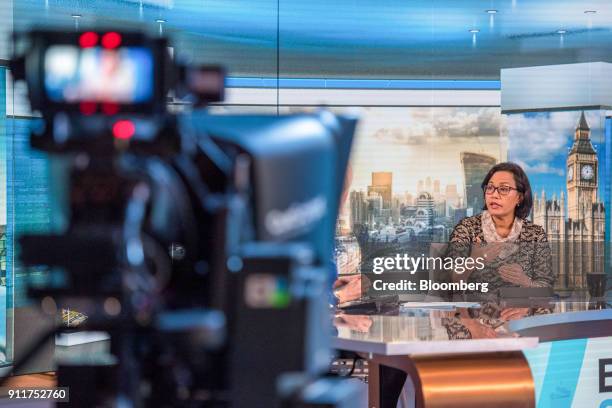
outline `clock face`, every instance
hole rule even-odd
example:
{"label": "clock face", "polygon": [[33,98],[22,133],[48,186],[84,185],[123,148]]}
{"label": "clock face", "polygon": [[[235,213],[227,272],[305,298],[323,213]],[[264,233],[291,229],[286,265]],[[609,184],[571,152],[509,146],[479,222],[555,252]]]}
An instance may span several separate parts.
{"label": "clock face", "polygon": [[571,164],[568,168],[567,173],[567,177],[568,181],[572,181],[574,177],[574,166],[572,165]]}
{"label": "clock face", "polygon": [[581,168],[581,175],[582,179],[587,180],[592,180],[594,176],[594,171],[593,166],[589,165],[583,165]]}

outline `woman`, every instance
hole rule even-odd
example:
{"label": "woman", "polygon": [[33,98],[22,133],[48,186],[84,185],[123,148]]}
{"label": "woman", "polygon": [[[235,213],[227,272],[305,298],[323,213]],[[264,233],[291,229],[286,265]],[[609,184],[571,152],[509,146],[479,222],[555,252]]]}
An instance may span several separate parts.
{"label": "woman", "polygon": [[495,165],[488,173],[482,183],[485,205],[482,213],[462,220],[454,229],[451,235],[449,245],[451,256],[478,258],[484,259],[479,268],[474,267],[461,274],[454,272],[452,281],[487,282],[489,291],[495,292],[499,288],[508,286],[523,287],[553,287],[555,279],[552,269],[551,251],[547,241],[546,233],[542,227],[527,220],[532,207],[532,194],[529,180],[521,167],[513,163],[508,162]]}

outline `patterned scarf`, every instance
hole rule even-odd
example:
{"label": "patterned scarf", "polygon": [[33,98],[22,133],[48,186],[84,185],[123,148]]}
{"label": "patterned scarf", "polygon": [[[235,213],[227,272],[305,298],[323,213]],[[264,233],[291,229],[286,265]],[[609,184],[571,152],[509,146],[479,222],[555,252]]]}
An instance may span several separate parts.
{"label": "patterned scarf", "polygon": [[503,238],[497,233],[494,222],[490,213],[486,210],[484,210],[481,215],[482,228],[485,240],[487,243],[500,242],[515,242],[518,238],[520,234],[522,228],[523,222],[519,217],[515,217],[513,223],[511,230],[507,237]]}
{"label": "patterned scarf", "polygon": [[510,244],[517,241],[522,228],[523,222],[519,217],[515,217],[510,232],[507,237],[503,238],[497,233],[494,222],[490,213],[486,210],[482,211],[481,220],[484,238],[486,243],[509,243],[505,245],[498,257],[503,260],[517,251],[518,245]]}

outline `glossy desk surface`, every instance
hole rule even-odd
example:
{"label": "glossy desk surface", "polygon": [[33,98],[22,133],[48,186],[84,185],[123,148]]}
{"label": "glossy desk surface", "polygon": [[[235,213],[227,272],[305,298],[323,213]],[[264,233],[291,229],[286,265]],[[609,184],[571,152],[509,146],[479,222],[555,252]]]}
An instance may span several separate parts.
{"label": "glossy desk surface", "polygon": [[[545,301],[528,308],[495,303],[471,304],[438,304],[428,308],[425,304],[405,304],[394,315],[355,315],[337,314],[334,321],[338,333],[333,342],[333,346],[338,349],[386,355],[467,353],[474,352],[514,351],[536,347],[540,341],[562,340],[570,338],[612,336],[612,308],[604,302],[574,301]],[[588,327],[599,329],[589,336]]]}

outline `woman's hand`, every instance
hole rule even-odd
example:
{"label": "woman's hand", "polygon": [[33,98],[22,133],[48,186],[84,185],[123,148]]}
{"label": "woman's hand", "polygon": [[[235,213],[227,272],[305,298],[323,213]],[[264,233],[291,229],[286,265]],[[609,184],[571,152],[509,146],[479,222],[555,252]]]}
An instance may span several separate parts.
{"label": "woman's hand", "polygon": [[522,267],[519,264],[513,263],[509,264],[503,265],[498,268],[498,271],[502,279],[508,282],[518,285],[522,287],[528,287],[532,286],[532,282],[530,278],[526,275]]}
{"label": "woman's hand", "polygon": [[334,293],[338,299],[338,303],[341,304],[350,301],[360,299],[363,293],[367,291],[371,284],[368,278],[360,274],[353,275],[341,276],[337,278],[333,285]]}
{"label": "woman's hand", "polygon": [[486,243],[482,246],[482,241],[477,237],[472,246],[470,257],[474,259],[478,258],[482,258],[484,264],[489,264],[498,257],[504,248],[507,243]]}

